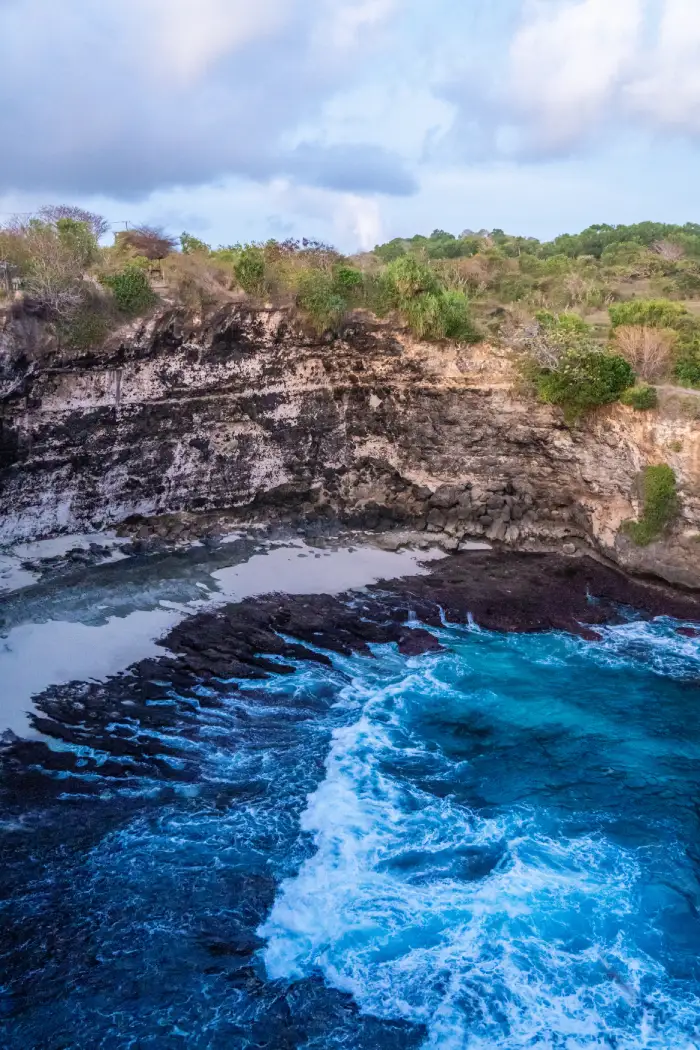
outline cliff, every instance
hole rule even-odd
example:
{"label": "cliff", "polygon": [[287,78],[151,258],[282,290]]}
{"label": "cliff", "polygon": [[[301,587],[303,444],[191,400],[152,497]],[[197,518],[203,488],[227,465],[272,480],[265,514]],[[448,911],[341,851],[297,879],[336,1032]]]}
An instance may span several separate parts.
{"label": "cliff", "polygon": [[[134,516],[236,508],[247,515],[294,514],[304,518],[329,517],[372,529],[402,523],[443,533],[454,548],[463,537],[484,537],[519,547],[587,543],[631,571],[656,574],[672,582],[700,588],[700,397],[663,391],[660,410],[640,414],[619,404],[598,411],[572,430],[565,425],[559,410],[535,402],[519,390],[508,351],[488,346],[462,347],[419,343],[367,317],[356,316],[337,339],[319,338],[288,313],[236,304],[204,320],[172,309],[122,331],[97,353],[81,354],[57,350],[32,318],[6,318],[0,336],[0,542],[116,524]],[[678,475],[681,515],[671,534],[646,548],[635,548],[621,531],[622,522],[639,514],[638,475],[644,465],[667,461]]]}

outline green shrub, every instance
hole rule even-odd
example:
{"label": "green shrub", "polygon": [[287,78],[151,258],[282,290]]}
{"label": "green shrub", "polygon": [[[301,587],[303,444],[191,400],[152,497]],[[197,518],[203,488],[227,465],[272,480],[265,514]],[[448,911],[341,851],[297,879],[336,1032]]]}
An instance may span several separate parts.
{"label": "green shrub", "polygon": [[654,409],[658,406],[658,395],[655,387],[645,384],[639,384],[624,391],[620,398],[622,403],[639,411]]}
{"label": "green shrub", "polygon": [[538,394],[543,401],[560,406],[564,409],[566,419],[572,421],[589,409],[618,400],[623,391],[634,383],[634,374],[628,362],[619,356],[588,347],[568,350],[562,355],[556,368],[538,369],[534,376]]}
{"label": "green shrub", "polygon": [[673,520],[678,511],[677,487],[675,474],[672,468],[666,464],[647,467],[643,472],[640,479],[643,499],[643,514],[638,522],[627,522],[626,530],[634,542],[640,546],[646,546],[661,536],[664,531]]}
{"label": "green shrub", "polygon": [[361,270],[347,266],[340,265],[335,268],[333,279],[333,283],[339,293],[351,296],[357,295],[362,288],[364,280],[364,276]]}
{"label": "green shrub", "polygon": [[297,297],[297,305],[306,313],[317,329],[321,330],[339,324],[348,308],[348,301],[337,286],[332,274],[322,270],[308,268],[299,278]]}
{"label": "green shrub", "polygon": [[440,325],[442,333],[439,337],[459,342],[472,343],[479,342],[481,336],[471,317],[469,300],[465,293],[455,290],[450,291],[442,291],[440,295]]}
{"label": "green shrub", "polygon": [[574,342],[581,336],[588,336],[591,331],[590,327],[579,315],[565,312],[558,314],[543,310],[536,313],[536,319],[543,329],[549,333],[555,334],[562,341],[566,340]]}
{"label": "green shrub", "polygon": [[144,312],[156,303],[156,297],[150,285],[146,274],[143,269],[137,266],[130,265],[117,274],[101,276],[102,283],[111,289],[118,309],[121,313],[131,316],[135,316]]}
{"label": "green shrub", "polygon": [[263,291],[265,275],[265,259],[263,249],[255,245],[247,245],[240,253],[234,267],[236,278],[242,289],[250,294],[259,294]]}
{"label": "green shrub", "polygon": [[396,309],[406,324],[418,338],[430,340],[450,339],[463,342],[477,342],[480,337],[470,315],[469,301],[464,292],[456,290],[449,291],[442,287],[435,272],[429,267],[411,256],[404,256],[388,264],[382,277],[380,297],[387,309]]}
{"label": "green shrub", "polygon": [[388,264],[384,274],[388,287],[393,291],[394,305],[401,310],[405,304],[416,297],[424,293],[436,293],[440,287],[436,274],[429,266],[422,263],[412,256],[403,256]]}
{"label": "green shrub", "polygon": [[674,370],[675,377],[679,380],[680,385],[692,388],[700,388],[700,355],[696,356],[683,356],[677,363]]}
{"label": "green shrub", "polygon": [[613,328],[624,325],[633,325],[677,329],[680,321],[689,317],[688,312],[684,306],[680,303],[664,299],[647,300],[643,299],[639,299],[614,305],[609,308],[609,313]]}

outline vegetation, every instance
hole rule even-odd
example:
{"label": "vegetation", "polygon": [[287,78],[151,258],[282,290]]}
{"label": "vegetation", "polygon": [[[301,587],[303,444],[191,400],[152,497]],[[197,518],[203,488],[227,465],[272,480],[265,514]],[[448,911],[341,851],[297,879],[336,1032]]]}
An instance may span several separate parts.
{"label": "vegetation", "polygon": [[543,401],[563,407],[566,419],[573,422],[589,409],[616,401],[634,380],[634,374],[628,363],[621,357],[592,347],[582,347],[564,352],[556,367],[541,369],[535,380],[537,391]]}
{"label": "vegetation", "polygon": [[136,265],[128,265],[118,273],[110,275],[106,274],[101,277],[102,283],[111,289],[118,310],[128,316],[135,316],[148,310],[156,301],[156,297],[151,287],[146,274],[142,268]]}
{"label": "vegetation", "polygon": [[[373,252],[347,258],[321,242],[304,239],[214,247],[184,231],[177,240],[158,227],[142,226],[117,233],[111,248],[101,245],[109,225],[99,216],[69,205],[43,208],[33,220],[0,226],[0,261],[7,262],[25,292],[73,345],[90,345],[121,318],[149,310],[159,295],[197,310],[243,294],[259,302],[294,306],[315,329],[339,331],[352,310],[366,310],[404,326],[421,340],[473,342],[483,337],[502,341],[520,352],[523,367],[542,398],[562,406],[570,417],[619,397],[638,378],[642,384],[668,383],[700,387],[700,225],[673,226],[648,222],[630,226],[597,226],[547,242],[511,236],[500,230],[465,231],[458,236],[442,230],[377,246]],[[639,394],[625,396],[639,403]]]}
{"label": "vegetation", "polygon": [[635,544],[645,546],[659,538],[674,519],[678,511],[678,503],[676,477],[672,468],[666,464],[647,467],[643,472],[640,479],[643,501],[643,512],[639,522],[627,522],[626,530]]}
{"label": "vegetation", "polygon": [[634,382],[634,373],[629,363],[620,355],[604,349],[595,342],[592,329],[579,316],[568,314],[557,315],[544,311],[538,314],[534,323],[522,327],[519,332],[511,334],[511,344],[522,352],[521,365],[524,376],[532,385],[542,401],[560,406],[568,422],[574,422],[587,411],[597,406],[612,403]]}
{"label": "vegetation", "polygon": [[651,381],[662,379],[669,375],[672,365],[674,348],[677,341],[676,333],[671,329],[655,328],[644,325],[622,325],[614,331],[613,344],[616,351],[628,361],[638,375],[644,380]]}
{"label": "vegetation", "polygon": [[115,240],[115,248],[118,253],[147,259],[151,261],[163,259],[173,251],[177,243],[176,239],[168,235],[159,227],[141,226],[117,233]]}
{"label": "vegetation", "polygon": [[654,387],[647,384],[639,384],[624,391],[620,398],[622,403],[639,411],[651,410],[658,406],[658,394]]}

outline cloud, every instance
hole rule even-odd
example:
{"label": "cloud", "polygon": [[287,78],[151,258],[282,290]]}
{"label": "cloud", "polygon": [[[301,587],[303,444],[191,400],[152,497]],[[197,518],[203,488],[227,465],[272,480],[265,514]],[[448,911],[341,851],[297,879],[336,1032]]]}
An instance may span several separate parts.
{"label": "cloud", "polygon": [[238,50],[255,39],[265,36],[283,27],[290,15],[290,6],[287,0],[257,0],[254,4],[247,0],[198,0],[196,5],[189,0],[128,0],[124,9],[129,12],[129,21],[134,25],[145,21],[146,31],[141,37],[144,47],[143,59],[147,62],[149,55],[155,54],[159,59],[159,75],[174,75],[186,83],[191,83],[208,70],[213,63]]}
{"label": "cloud", "polygon": [[635,61],[642,24],[643,9],[642,0],[579,0],[562,4],[538,3],[531,6],[531,17],[524,22],[511,43],[509,58],[509,101],[515,114],[525,121],[532,136],[545,148],[558,149],[576,142],[605,118],[611,101]]}
{"label": "cloud", "polygon": [[329,97],[362,73],[364,54],[377,30],[396,8],[389,0],[200,0],[123,0],[117,5],[94,0],[6,0],[0,7],[0,134],[6,146],[0,171],[0,192],[17,189],[58,194],[105,194],[134,199],[166,186],[204,184],[233,174],[264,181],[279,175],[351,192],[411,193],[415,184],[401,159],[383,147],[358,140],[343,147],[329,145],[317,136],[293,149],[284,145],[295,128],[304,123],[312,124]]}
{"label": "cloud", "polygon": [[446,146],[463,159],[487,161],[497,158],[540,160],[573,154],[600,143],[606,134],[612,140],[628,133],[685,135],[696,139],[700,133],[700,2],[696,0],[517,0],[519,10],[508,36],[504,33],[498,48],[493,40],[485,51],[489,61],[471,61],[450,76],[438,90],[457,107],[458,116],[451,133],[439,144],[444,154]]}
{"label": "cloud", "polygon": [[696,135],[700,134],[700,7],[696,0],[666,0],[656,39],[656,46],[645,56],[644,71],[626,86],[625,99],[632,112],[640,117],[649,119],[659,127]]}

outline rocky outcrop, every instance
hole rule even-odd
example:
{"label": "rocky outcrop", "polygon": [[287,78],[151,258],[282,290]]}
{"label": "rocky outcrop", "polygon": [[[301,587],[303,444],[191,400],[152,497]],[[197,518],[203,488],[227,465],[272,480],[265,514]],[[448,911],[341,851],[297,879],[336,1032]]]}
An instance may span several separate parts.
{"label": "rocky outcrop", "polygon": [[[367,317],[352,318],[338,338],[320,338],[287,312],[236,305],[205,319],[170,310],[123,331],[99,352],[73,355],[41,342],[28,320],[7,320],[0,345],[0,541],[112,525],[137,516],[229,510],[246,515],[326,518],[369,529],[408,525],[441,534],[455,550],[465,537],[482,537],[516,546],[590,544],[629,569],[700,587],[700,435],[691,394],[688,406],[670,393],[659,411],[641,414],[619,405],[600,410],[576,429],[567,428],[558,410],[534,402],[520,390],[506,349],[422,344]],[[639,514],[638,475],[645,464],[670,462],[679,478],[682,511],[671,535],[643,550],[633,546],[620,530],[624,521]]]}

